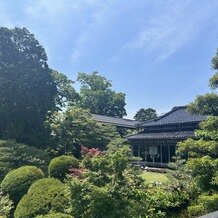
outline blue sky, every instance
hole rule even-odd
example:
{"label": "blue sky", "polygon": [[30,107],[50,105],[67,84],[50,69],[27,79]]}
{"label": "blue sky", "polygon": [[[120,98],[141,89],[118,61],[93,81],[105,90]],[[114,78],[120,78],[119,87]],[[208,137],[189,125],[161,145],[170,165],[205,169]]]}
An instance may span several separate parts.
{"label": "blue sky", "polygon": [[78,72],[90,73],[96,71],[112,81],[114,90],[126,93],[126,108],[129,118],[132,118],[139,108],[153,107],[159,114],[169,111],[172,107],[186,104],[194,100],[196,95],[208,92],[208,80],[212,73],[210,62],[218,47],[218,0],[105,0],[13,0],[0,0],[0,26],[15,27],[25,27],[36,36],[47,52],[49,66],[65,74],[75,81]]}

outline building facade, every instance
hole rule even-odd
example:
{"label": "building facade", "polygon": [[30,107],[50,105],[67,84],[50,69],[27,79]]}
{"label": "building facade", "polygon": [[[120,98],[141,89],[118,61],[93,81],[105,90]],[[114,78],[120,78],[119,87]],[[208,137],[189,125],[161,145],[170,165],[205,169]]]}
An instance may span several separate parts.
{"label": "building facade", "polygon": [[176,147],[177,143],[186,139],[190,137],[195,137],[194,132],[198,127],[200,122],[206,119],[206,116],[202,115],[192,115],[187,111],[185,106],[178,106],[180,107],[175,107],[169,112],[155,119],[142,123],[138,125],[139,133],[126,137],[130,143],[132,151],[133,156],[140,157],[141,159],[140,163],[141,165],[157,167],[166,167],[168,163],[173,161],[173,157],[175,156]]}

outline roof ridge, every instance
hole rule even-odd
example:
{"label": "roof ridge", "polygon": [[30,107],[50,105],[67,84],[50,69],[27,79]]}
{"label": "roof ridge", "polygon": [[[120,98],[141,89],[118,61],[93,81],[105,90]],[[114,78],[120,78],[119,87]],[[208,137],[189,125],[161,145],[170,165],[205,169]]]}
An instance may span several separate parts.
{"label": "roof ridge", "polygon": [[136,120],[132,119],[124,118],[114,117],[106,115],[97,114],[91,113],[91,115],[95,115],[104,117],[116,119],[120,119],[128,121],[138,122]]}
{"label": "roof ridge", "polygon": [[176,106],[172,108],[171,111],[168,112],[156,118],[150,120],[146,120],[148,121],[143,123],[143,124],[146,123],[148,123],[152,121],[157,121],[163,118],[176,111],[177,110],[187,108],[187,106]]}

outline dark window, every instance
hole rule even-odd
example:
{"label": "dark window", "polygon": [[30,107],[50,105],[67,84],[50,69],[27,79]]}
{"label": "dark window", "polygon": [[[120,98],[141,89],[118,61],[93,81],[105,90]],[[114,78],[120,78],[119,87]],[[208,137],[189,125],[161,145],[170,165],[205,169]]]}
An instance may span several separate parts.
{"label": "dark window", "polygon": [[170,161],[174,161],[173,157],[175,156],[175,146],[170,146]]}
{"label": "dark window", "polygon": [[162,163],[168,163],[169,161],[168,154],[169,156],[168,147],[169,146],[162,146]]}

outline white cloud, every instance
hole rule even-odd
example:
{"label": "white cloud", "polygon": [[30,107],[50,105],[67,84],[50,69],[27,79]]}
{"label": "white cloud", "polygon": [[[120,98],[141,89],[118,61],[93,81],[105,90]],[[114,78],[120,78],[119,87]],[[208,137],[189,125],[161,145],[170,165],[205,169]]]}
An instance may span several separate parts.
{"label": "white cloud", "polygon": [[218,5],[214,0],[213,4],[205,2],[205,4],[200,7],[193,7],[193,1],[185,0],[187,1],[158,1],[157,5],[158,9],[156,13],[149,19],[144,22],[146,23],[135,38],[124,45],[121,50],[126,51],[124,52],[139,49],[137,50],[142,50],[148,53],[153,52],[158,52],[159,56],[158,57],[159,60],[163,60],[170,57],[179,49],[184,45],[195,38],[199,32],[200,29],[203,22],[207,20],[207,18],[217,11]]}

